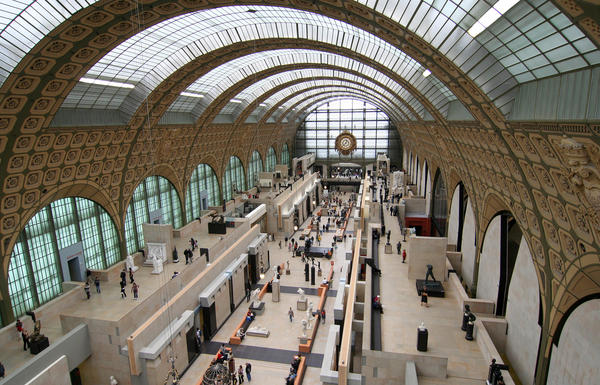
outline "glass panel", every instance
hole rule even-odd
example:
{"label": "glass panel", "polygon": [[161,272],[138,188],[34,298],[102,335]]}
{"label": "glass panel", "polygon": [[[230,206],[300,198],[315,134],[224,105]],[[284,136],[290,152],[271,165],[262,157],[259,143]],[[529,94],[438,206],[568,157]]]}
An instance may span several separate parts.
{"label": "glass panel", "polygon": [[62,292],[61,284],[63,279],[61,271],[59,252],[60,249],[82,241],[86,267],[90,269],[104,269],[116,263],[121,259],[118,238],[115,226],[107,212],[98,204],[90,200],[78,197],[71,197],[58,200],[43,208],[29,221],[21,232],[12,252],[9,266],[8,285],[14,316],[20,318],[27,310],[32,310],[53,299]]}

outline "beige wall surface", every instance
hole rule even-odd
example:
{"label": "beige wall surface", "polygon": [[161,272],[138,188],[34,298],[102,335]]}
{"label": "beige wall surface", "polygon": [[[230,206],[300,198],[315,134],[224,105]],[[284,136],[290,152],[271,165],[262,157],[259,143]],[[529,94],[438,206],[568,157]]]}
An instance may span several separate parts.
{"label": "beige wall surface", "polygon": [[562,385],[566,384],[589,385],[596,385],[600,376],[600,334],[597,329],[600,324],[600,299],[593,299],[581,304],[571,313],[564,326],[557,347],[553,345],[550,362],[547,385]]}
{"label": "beige wall surface", "polygon": [[68,365],[68,360],[66,356],[61,356],[60,358],[35,377],[24,385],[65,385],[71,383],[69,370]]}
{"label": "beige wall surface", "polygon": [[541,328],[538,324],[540,295],[531,253],[525,237],[522,236],[515,266],[510,283],[507,302],[506,317],[508,324],[505,353],[522,384],[534,384],[535,371]]}
{"label": "beige wall surface", "polygon": [[490,300],[496,303],[498,295],[498,291],[500,275],[500,241],[501,233],[500,229],[501,223],[501,216],[495,216],[488,226],[484,237],[482,250],[480,255],[477,286],[477,298],[481,298]]}
{"label": "beige wall surface", "polygon": [[447,238],[443,237],[429,237],[411,236],[408,243],[407,252],[409,263],[409,267],[408,274],[410,279],[425,279],[428,264],[433,265],[433,273],[437,281],[445,281],[447,276],[446,259]]}

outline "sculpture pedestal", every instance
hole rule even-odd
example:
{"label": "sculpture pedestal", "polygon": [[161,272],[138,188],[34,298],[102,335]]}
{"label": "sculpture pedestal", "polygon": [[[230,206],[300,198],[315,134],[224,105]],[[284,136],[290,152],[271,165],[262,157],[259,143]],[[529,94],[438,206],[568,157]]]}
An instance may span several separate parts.
{"label": "sculpture pedestal", "polygon": [[286,269],[286,275],[290,275],[291,273],[290,269]]}
{"label": "sculpture pedestal", "polygon": [[47,337],[43,335],[40,335],[35,338],[30,339],[30,353],[35,355],[42,351],[49,346],[49,341]]}
{"label": "sculpture pedestal", "polygon": [[392,254],[392,247],[390,243],[386,243],[385,248],[385,254]]}
{"label": "sculpture pedestal", "polygon": [[279,302],[280,300],[280,284],[279,280],[273,280],[272,285],[272,302]]}
{"label": "sculpture pedestal", "polygon": [[304,300],[297,300],[297,310],[306,311],[307,307],[307,304],[308,302],[306,297]]}
{"label": "sculpture pedestal", "polygon": [[261,301],[258,305],[259,306],[255,306],[256,304],[257,303],[252,303],[252,304],[249,308],[249,310],[253,312],[256,315],[261,315],[264,313],[265,307],[265,303]]}
{"label": "sculpture pedestal", "polygon": [[308,342],[308,337],[301,336],[299,337],[298,338],[300,342],[300,344],[307,344]]}

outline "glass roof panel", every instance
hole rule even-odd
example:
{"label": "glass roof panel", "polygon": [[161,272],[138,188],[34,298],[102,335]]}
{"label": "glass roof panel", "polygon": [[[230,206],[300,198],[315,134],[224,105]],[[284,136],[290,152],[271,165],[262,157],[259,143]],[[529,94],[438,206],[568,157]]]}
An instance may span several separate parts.
{"label": "glass roof panel", "polygon": [[[138,83],[143,80],[147,89],[152,89],[173,72],[196,57],[233,42],[273,38],[308,38],[354,50],[387,67],[409,80],[416,77],[420,77],[424,69],[420,64],[390,44],[375,36],[345,23],[314,13],[279,7],[255,6],[256,13],[249,13],[247,6],[230,6],[190,13],[172,18],[142,31],[121,44],[105,56],[88,71],[85,77],[133,83]],[[452,93],[439,81],[433,86],[434,76],[430,76],[425,82],[421,82],[421,87],[432,95],[425,95],[442,101],[446,97],[444,104],[453,99]],[[131,92],[136,96],[141,95],[140,90]],[[77,100],[70,100],[70,104],[77,104]],[[131,114],[135,111],[125,111]],[[128,105],[135,105],[124,101]]]}
{"label": "glass roof panel", "polygon": [[298,113],[298,117],[302,118],[311,112],[315,107],[328,100],[352,97],[367,101],[380,108],[393,120],[397,122],[405,120],[402,116],[401,118],[396,111],[392,110],[381,104],[377,98],[369,94],[362,92],[356,91],[330,90],[332,91],[322,92],[316,91],[301,95],[296,96],[292,99],[293,103],[298,105],[291,111],[284,109],[278,109],[279,112],[273,116],[276,118],[285,113]]}
{"label": "glass roof panel", "polygon": [[[333,83],[327,82],[314,81],[305,83],[287,88],[273,95],[264,101],[266,105],[273,106],[278,105],[282,100],[286,99],[280,106],[283,111],[290,109],[294,104],[308,96],[324,92],[335,92],[340,91],[348,93],[361,93],[367,95],[371,95],[370,100],[381,99],[381,95],[363,86],[360,86],[342,81],[338,81]],[[391,105],[380,101],[379,104],[385,106],[385,111],[398,111]],[[299,92],[299,94],[287,99],[291,95]],[[316,89],[306,90],[312,87]],[[405,114],[407,112],[401,109]]]}
{"label": "glass roof panel", "polygon": [[[204,95],[202,99],[180,95],[168,110],[176,112],[192,112],[196,119],[211,101],[238,81],[246,78],[259,71],[280,65],[308,63],[329,64],[353,70],[362,74],[366,77],[375,79],[393,90],[421,114],[424,107],[409,92],[396,82],[373,68],[355,60],[340,55],[312,50],[299,50],[283,49],[255,53],[235,59],[216,68],[200,78],[186,89],[186,92],[196,95]],[[244,101],[246,105],[252,102],[258,95],[246,91],[235,97]],[[446,98],[439,97],[443,94],[437,92],[438,99],[443,102],[447,102]],[[267,88],[275,87],[278,83],[273,83],[264,87]],[[319,76],[320,69],[315,69],[314,75]],[[254,86],[266,84],[259,80]],[[273,82],[270,76],[265,82]],[[436,96],[435,88],[430,94]],[[437,107],[443,108],[445,106],[441,105]]]}
{"label": "glass roof panel", "polygon": [[64,21],[76,12],[99,1],[97,0],[0,0],[0,85],[2,85],[12,70],[16,67],[19,62],[36,44]]}
{"label": "glass roof panel", "polygon": [[[408,116],[414,119],[414,115],[406,107],[395,95],[380,87],[374,83],[369,81],[361,81],[365,86],[350,82],[353,80],[359,81],[362,79],[353,75],[347,74],[338,74],[345,79],[346,80],[319,80],[306,77],[304,82],[290,86],[274,94],[263,103],[268,107],[276,104],[290,95],[295,92],[312,87],[318,87],[323,88],[331,86],[346,85],[349,87],[358,88],[374,93],[378,93],[387,99],[381,103],[390,103],[389,108],[396,109],[400,109]],[[230,114],[239,113],[247,104],[243,105],[238,103],[230,103],[222,109],[221,114]],[[234,99],[241,100],[238,94]]]}
{"label": "glass roof panel", "polygon": [[[395,8],[396,0],[384,0],[374,1],[354,0],[372,8],[399,22],[403,26],[414,32],[457,63],[479,86],[483,86],[477,75],[470,73],[481,57],[466,55],[463,61],[458,60],[458,56],[474,41],[485,48],[489,55],[504,63],[507,56],[513,56],[523,66],[514,66],[506,63],[506,68],[519,82],[532,80],[555,74],[594,65],[585,54],[587,50],[598,51],[598,48],[549,1],[520,1],[474,39],[466,31],[495,4],[497,0],[430,0],[424,1],[410,0]],[[567,44],[571,50],[568,57],[561,57],[547,54],[557,46],[544,39],[551,35],[561,45]],[[555,71],[535,71],[542,61],[548,61]],[[487,90],[503,86],[500,81],[487,84]],[[535,54],[543,56],[539,61],[528,61]]]}
{"label": "glass roof panel", "polygon": [[[520,1],[474,39],[465,32],[495,4],[496,0],[409,0],[400,4],[397,0],[355,0],[384,14],[411,30],[455,61],[462,52],[461,47],[477,48],[473,41],[485,48],[495,59],[501,61],[507,56],[518,57],[537,51],[554,71],[539,71],[541,61],[529,61],[531,55],[519,60],[523,66],[506,65],[507,70],[519,82],[533,80],[555,73],[569,71],[597,64],[599,48],[576,26],[549,1]],[[180,16],[150,28],[127,41],[95,67],[88,75],[124,81],[138,82],[152,71],[158,74],[157,79],[163,79],[184,63],[199,55],[235,41],[261,38],[267,36],[296,37],[316,39],[354,47],[362,53],[382,55],[382,50],[374,49],[374,45],[381,46],[378,39],[344,23],[311,13],[276,7],[254,7],[258,13],[248,13],[246,5],[212,9]],[[97,3],[97,0],[0,0],[0,85],[4,82],[9,74],[26,54],[44,37],[77,11]],[[569,47],[570,57],[557,57],[546,37],[553,35]],[[477,76],[472,76],[470,70],[476,67],[473,63],[479,58],[464,55],[460,67],[480,85]],[[402,61],[401,73],[405,76],[416,63]],[[494,89],[505,85],[491,81],[486,88]],[[197,41],[194,37],[200,30],[205,37]],[[528,49],[517,56],[518,50]],[[199,27],[190,22],[194,18]],[[490,75],[481,79],[494,79]],[[359,41],[351,38],[360,35]],[[117,99],[110,99],[116,105]]]}

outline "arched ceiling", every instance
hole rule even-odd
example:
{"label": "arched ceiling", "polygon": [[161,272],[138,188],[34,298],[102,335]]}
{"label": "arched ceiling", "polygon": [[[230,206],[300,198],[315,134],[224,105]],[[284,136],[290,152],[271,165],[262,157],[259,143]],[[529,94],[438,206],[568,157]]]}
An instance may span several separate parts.
{"label": "arched ceiling", "polygon": [[[78,10],[84,12],[93,7],[119,13],[137,23],[137,33],[113,49],[88,70],[85,77],[126,83],[135,88],[128,89],[79,82],[66,99],[65,106],[121,109],[132,114],[154,88],[163,80],[196,57],[236,42],[270,38],[291,38],[312,39],[351,49],[385,65],[416,85],[417,89],[441,93],[448,101],[454,98],[452,93],[433,73],[426,78],[421,75],[426,69],[416,60],[388,42],[391,38],[383,32],[384,40],[356,26],[362,24],[355,18],[349,18],[355,25],[315,13],[293,8],[262,6],[258,0],[253,5],[216,7],[208,1],[199,3],[209,9],[189,12],[174,2],[154,0],[141,5],[134,1],[44,0],[21,2],[2,0],[0,5],[4,18],[0,20],[0,44],[4,48],[0,54],[0,85],[41,39],[51,35],[67,19],[76,19]],[[577,21],[577,26],[551,2],[509,1],[509,7],[506,2],[468,1],[428,1],[362,0],[357,2],[339,0],[336,5],[345,7],[355,15],[369,8],[376,13],[360,15],[392,30],[391,20],[442,54],[469,77],[505,113],[509,112],[515,86],[520,83],[600,64],[600,52],[589,36],[597,42],[597,15],[590,17],[581,16],[584,8],[574,5],[568,7],[569,15]],[[315,12],[327,7],[319,1],[312,1]],[[181,0],[181,5],[198,7],[197,1]],[[160,21],[159,13],[176,15]],[[82,29],[81,34],[91,34],[91,30]],[[212,87],[209,91],[218,92],[218,88]],[[497,20],[487,17],[496,14]]]}
{"label": "arched ceiling", "polygon": [[[437,109],[443,108],[450,100],[455,99],[449,89],[433,76],[423,77],[424,68],[416,61],[397,48],[376,36],[351,25],[314,13],[277,7],[255,7],[256,13],[248,12],[248,6],[233,6],[194,12],[166,20],[136,34],[109,52],[86,73],[85,78],[112,81],[135,86],[132,90],[79,82],[63,103],[64,108],[88,108],[119,109],[130,115],[140,106],[149,93],[170,75],[196,58],[218,49],[238,42],[271,39],[306,39],[347,48],[395,72],[414,85],[416,89],[435,102]],[[309,57],[306,52],[279,58],[283,53],[260,52],[235,59],[221,65],[192,84],[186,91],[213,98],[223,91],[222,81],[227,81],[231,84],[243,77],[270,66],[320,59],[325,62],[328,58]],[[345,63],[349,67],[355,63]]]}

